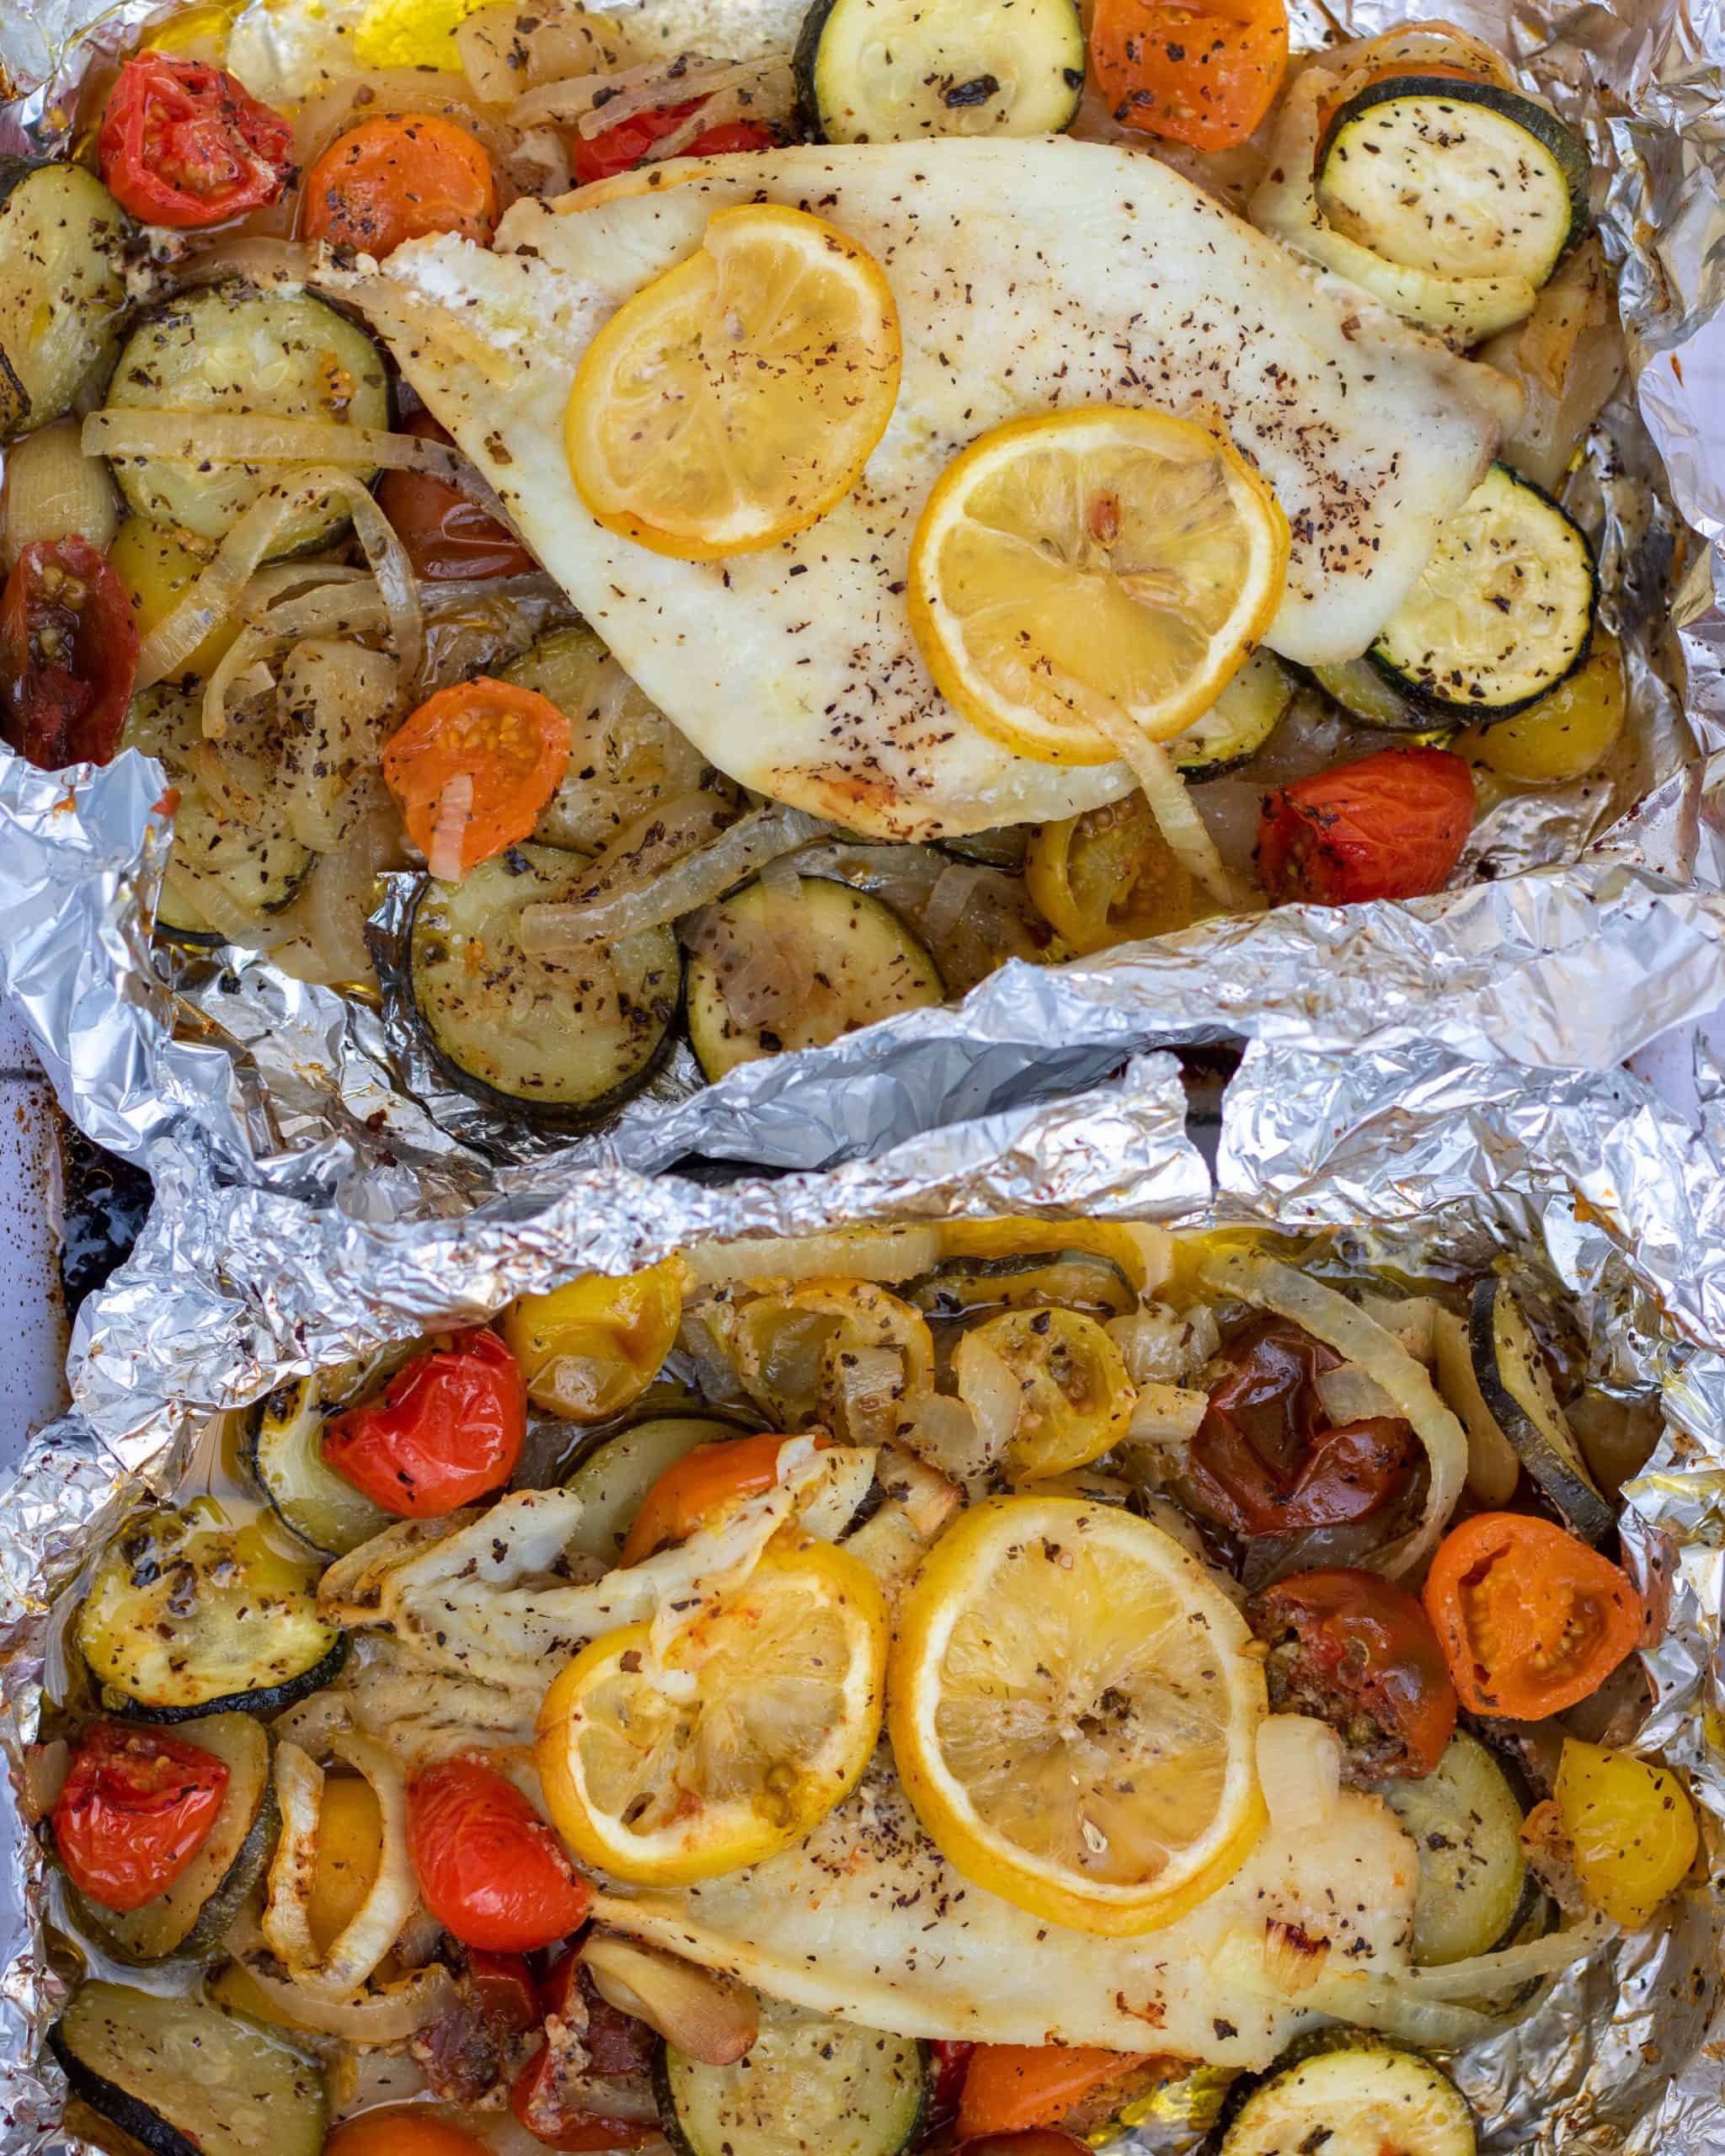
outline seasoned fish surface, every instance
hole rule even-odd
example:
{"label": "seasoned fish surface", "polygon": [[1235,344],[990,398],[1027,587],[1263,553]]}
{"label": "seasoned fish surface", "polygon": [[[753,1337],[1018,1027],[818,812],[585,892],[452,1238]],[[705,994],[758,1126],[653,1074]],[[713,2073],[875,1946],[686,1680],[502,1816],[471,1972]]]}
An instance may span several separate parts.
{"label": "seasoned fish surface", "polygon": [[922,1834],[890,1774],[879,1769],[803,1844],[754,1868],[682,1890],[599,1896],[597,1919],[746,1980],[775,1997],[881,2030],[921,2037],[1023,2044],[1059,2043],[1159,2052],[1240,2068],[1264,2066],[1313,2016],[1231,1984],[1215,1966],[1222,1943],[1237,1932],[1261,1940],[1268,1921],[1297,1924],[1309,1940],[1329,1940],[1335,1964],[1353,1972],[1391,1973],[1404,1968],[1418,1872],[1417,1853],[1383,1805],[1370,1797],[1343,1794],[1327,1821],[1293,1841],[1269,1832],[1235,1880],[1176,1924],[1133,1939],[1108,1939],[1049,1924],[963,1881]]}
{"label": "seasoned fish surface", "polygon": [[[398,248],[382,270],[342,280],[376,315],[409,379],[505,499],[533,547],[650,697],[713,761],[742,782],[876,836],[914,839],[1070,813],[1127,790],[1119,766],[1055,770],[1010,755],[954,715],[933,687],[911,637],[905,593],[912,531],[936,478],[970,440],[1001,422],[1060,407],[1112,401],[1215,416],[1275,487],[1294,535],[1288,589],[1267,641],[1287,658],[1323,664],[1363,651],[1422,571],[1440,520],[1465,499],[1519,413],[1514,386],[1404,326],[1355,287],[1305,264],[1149,155],[1119,147],[1053,139],[804,147],[665,166],[659,185],[574,210],[522,200],[504,221],[494,253],[446,236]],[[819,524],[766,552],[695,563],[660,557],[597,526],[575,495],[562,451],[563,413],[582,352],[616,307],[697,248],[714,209],[750,199],[805,207],[871,248],[893,287],[905,336],[902,384],[895,416],[853,493]]]}

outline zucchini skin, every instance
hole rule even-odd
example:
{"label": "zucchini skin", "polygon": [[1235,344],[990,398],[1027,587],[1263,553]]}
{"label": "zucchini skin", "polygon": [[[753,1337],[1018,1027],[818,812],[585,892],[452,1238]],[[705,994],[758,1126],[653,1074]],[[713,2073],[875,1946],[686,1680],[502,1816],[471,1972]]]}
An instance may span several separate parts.
{"label": "zucchini skin", "polygon": [[[1585,1470],[1564,1457],[1513,1392],[1501,1370],[1498,1343],[1498,1297],[1514,1297],[1507,1283],[1489,1276],[1475,1283],[1469,1313],[1469,1341],[1476,1375],[1485,1405],[1533,1478],[1560,1513],[1569,1530],[1592,1545],[1602,1540],[1616,1524],[1612,1508],[1586,1476]],[[1517,1315],[1524,1327],[1526,1322],[1517,1307]]]}
{"label": "zucchini skin", "polygon": [[0,446],[13,440],[28,430],[31,410],[31,400],[3,350],[0,350]]}
{"label": "zucchini skin", "polygon": [[278,1713],[333,1681],[345,1664],[351,1647],[351,1635],[340,1630],[328,1652],[319,1662],[297,1675],[275,1684],[227,1694],[192,1706],[152,1707],[129,1698],[126,1709],[128,1718],[163,1726],[193,1721],[219,1712],[242,1711],[264,1717]]}
{"label": "zucchini skin", "polygon": [[[857,4],[857,0],[812,0],[804,16],[792,58],[797,125],[807,140],[813,141],[900,139],[884,136],[828,136],[821,109],[818,83],[818,66],[822,43],[832,18],[843,8]],[[1076,121],[1087,78],[1083,64],[1065,70],[1065,86],[1071,94],[1069,107],[1056,131],[1065,131]],[[984,15],[998,0],[970,0],[976,13]],[[879,11],[885,19],[889,35],[894,0],[885,0]],[[1076,42],[1076,53],[1081,63],[1086,48],[1081,25]],[[921,10],[914,6],[905,6],[902,13],[914,24]],[[931,139],[920,134],[907,139]]]}
{"label": "zucchini skin", "polygon": [[164,1954],[147,1956],[127,1951],[104,1921],[104,1913],[72,1887],[68,1892],[81,1922],[98,1938],[112,1958],[130,1967],[176,1967],[209,1961],[222,1951],[223,1940],[248,1896],[262,1880],[273,1855],[280,1833],[280,1816],[272,1783],[266,1782],[262,1802],[243,1844],[217,1887],[204,1904],[191,1929],[179,1945]]}
{"label": "zucchini skin", "polygon": [[49,2032],[48,2046],[64,2073],[71,2093],[153,2156],[205,2156],[205,2153],[142,2100],[84,2065],[70,2049],[57,2022]]}

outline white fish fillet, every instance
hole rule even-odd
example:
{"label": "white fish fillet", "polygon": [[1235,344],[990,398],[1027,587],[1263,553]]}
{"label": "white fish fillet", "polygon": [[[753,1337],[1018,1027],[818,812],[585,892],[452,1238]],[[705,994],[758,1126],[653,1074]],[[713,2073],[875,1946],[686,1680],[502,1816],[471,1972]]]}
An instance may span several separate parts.
{"label": "white fish fillet", "polygon": [[[875,836],[923,837],[1074,811],[1125,790],[1119,766],[1059,771],[1009,755],[954,715],[935,690],[912,641],[904,592],[912,530],[933,482],[965,444],[997,423],[1054,408],[1113,401],[1215,414],[1273,483],[1293,528],[1290,583],[1267,641],[1286,657],[1320,664],[1362,652],[1423,570],[1439,520],[1466,497],[1519,413],[1515,387],[1407,327],[1358,289],[1301,261],[1147,153],[1064,139],[993,142],[954,139],[915,144],[807,147],[663,168],[680,183],[570,211],[523,200],[505,217],[494,254],[448,237],[398,248],[381,272],[337,280],[376,317],[409,380],[508,504],[528,541],[649,696],[713,761],[744,783]],[[582,507],[565,469],[561,423],[577,363],[595,330],[617,306],[697,248],[714,208],[753,198],[810,208],[869,247],[885,270],[900,313],[905,356],[896,414],[855,491],[820,524],[776,549],[708,564],[666,559],[601,529]],[[401,295],[419,304],[411,324],[387,309]]]}
{"label": "white fish fillet", "polygon": [[1030,2044],[1050,2042],[1166,2052],[1239,2068],[1263,2066],[1314,2016],[1225,1983],[1213,1966],[1224,1942],[1236,1935],[1260,1942],[1270,1921],[1298,1926],[1309,1941],[1329,1940],[1332,1961],[1349,1970],[1393,1975],[1404,1968],[1418,1867],[1414,1847],[1378,1800],[1344,1792],[1325,1822],[1294,1839],[1270,1832],[1233,1881],[1173,1925],[1134,1939],[1111,1939],[1051,1925],[963,1881],[924,1838],[890,1774],[879,1769],[803,1844],[750,1870],[681,1890],[601,1894],[593,1912],[601,1922],[741,1977],[777,1998],[884,2031],[930,2038]]}

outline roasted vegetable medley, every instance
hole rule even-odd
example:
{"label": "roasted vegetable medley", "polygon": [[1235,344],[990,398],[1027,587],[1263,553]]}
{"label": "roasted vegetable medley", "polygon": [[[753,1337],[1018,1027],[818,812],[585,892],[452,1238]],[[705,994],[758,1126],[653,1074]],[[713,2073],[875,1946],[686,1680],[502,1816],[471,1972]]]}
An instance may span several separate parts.
{"label": "roasted vegetable medley", "polygon": [[1696,1861],[1696,1817],[1680,1773],[1631,1753],[1648,1617],[1616,1546],[1618,1497],[1658,1434],[1651,1406],[1600,1390],[1563,1308],[1511,1270],[1471,1280],[1370,1269],[1350,1238],[1170,1234],[1125,1223],[999,1219],[841,1230],[793,1240],[697,1246],[633,1278],[582,1277],[473,1326],[283,1387],[213,1433],[187,1496],[126,1520],[61,1613],[69,1677],[29,1764],[32,1809],[84,1973],[53,2034],[81,2132],[154,2156],[435,2156],[670,2148],[685,2156],[879,2155],[957,2143],[978,2155],[1061,2155],[1134,2122],[1181,2120],[1219,2156],[1333,2148],[1363,2156],[1470,2156],[1480,2126],[1444,2065],[1616,1934],[1658,1924]]}

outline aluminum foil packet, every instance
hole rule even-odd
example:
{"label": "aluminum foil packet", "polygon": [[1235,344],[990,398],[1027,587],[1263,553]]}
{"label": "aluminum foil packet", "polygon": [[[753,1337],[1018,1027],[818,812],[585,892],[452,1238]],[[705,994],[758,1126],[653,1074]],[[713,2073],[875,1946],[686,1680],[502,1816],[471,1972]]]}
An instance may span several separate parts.
{"label": "aluminum foil packet", "polygon": [[[1384,1040],[1439,1030],[1454,985],[1497,978],[1503,993],[1481,1038],[1492,1052],[1566,1066],[1602,1067],[1714,998],[1700,995],[1720,916],[1706,892],[1725,887],[1725,415],[1710,406],[1702,352],[1725,295],[1725,19],[1721,0],[1465,1],[1450,12],[1502,49],[1586,136],[1597,170],[1595,213],[1618,280],[1632,374],[1591,434],[1566,499],[1599,543],[1606,615],[1628,652],[1632,723],[1602,785],[1594,781],[1507,801],[1480,821],[1462,868],[1472,880],[1435,899],[1334,918],[1294,909],[1218,923],[1049,972],[1012,965],[966,1000],[959,1022],[877,1030],[864,1046],[778,1059],[703,1088],[687,1054],[606,1129],[575,1142],[534,1137],[443,1083],[398,1008],[380,1014],[236,950],[168,986],[147,931],[167,839],[158,771],[129,752],[108,770],[69,777],[0,765],[0,979],[24,1008],[67,1110],[104,1145],[142,1158],[163,1129],[195,1123],[230,1171],[268,1182],[291,1152],[401,1163],[452,1199],[500,1194],[509,1166],[552,1155],[570,1166],[656,1166],[689,1152],[804,1167],[847,1156],[1000,1100],[1024,1083],[1083,1084],[1155,1033],[1173,1003],[1188,1024],[1221,1024],[1241,1008],[1341,1038]],[[68,138],[77,82],[92,50],[112,51],[149,11],[148,0],[6,0],[0,8],[0,147],[54,147]],[[692,46],[718,52],[788,50],[802,9],[794,0],[632,0]],[[1386,28],[1411,12],[1397,0],[1296,1],[1294,41],[1305,47]],[[1234,972],[1240,1004],[1205,1010],[1199,983],[1205,969],[1249,947],[1256,957]],[[1600,971],[1577,972],[1574,952],[1594,938]],[[398,892],[376,924],[386,938],[401,925]]]}
{"label": "aluminum foil packet", "polygon": [[[139,1252],[87,1306],[72,1364],[78,1412],[41,1437],[0,1494],[0,1737],[14,1758],[34,1730],[44,1671],[58,1649],[50,1609],[129,1502],[173,1487],[215,1412],[243,1406],[283,1379],[431,1327],[479,1320],[511,1297],[594,1267],[617,1272],[699,1240],[803,1232],[840,1224],[1001,1213],[1130,1217],[1187,1227],[1239,1223],[1341,1231],[1361,1262],[1486,1267],[1499,1259],[1575,1310],[1590,1342],[1590,1378],[1621,1396],[1658,1401],[1666,1428],[1656,1454],[1624,1494],[1626,1557],[1655,1616],[1645,1713],[1609,1733],[1684,1768],[1702,1811],[1710,1869],[1725,1868],[1725,1097],[1709,1079],[1703,1125],[1695,1129],[1638,1081],[1617,1073],[1547,1073],[1424,1042],[1370,1052],[1318,1050],[1288,1037],[1252,1042],[1210,1122],[1192,1117],[1181,1062],[1157,1051],[1076,1097],[1000,1108],[825,1171],[730,1177],[586,1168],[531,1203],[498,1203],[455,1217],[387,1220],[252,1186],[170,1185]],[[1685,1891],[1662,1929],[1604,1951],[1563,1977],[1527,2016],[1461,2057],[1455,2072],[1479,2114],[1487,2156],[1714,2156],[1725,2148],[1725,1903],[1707,1886]],[[44,1888],[36,1842],[13,1824],[0,1879],[1,2148],[35,2151],[54,2134],[59,2084],[39,2045],[65,1993],[43,1935]],[[231,1262],[224,1303],[199,1272],[163,1262],[222,1241]],[[1136,2134],[1139,2148],[1192,2156],[1192,2137],[1161,2127]]]}

